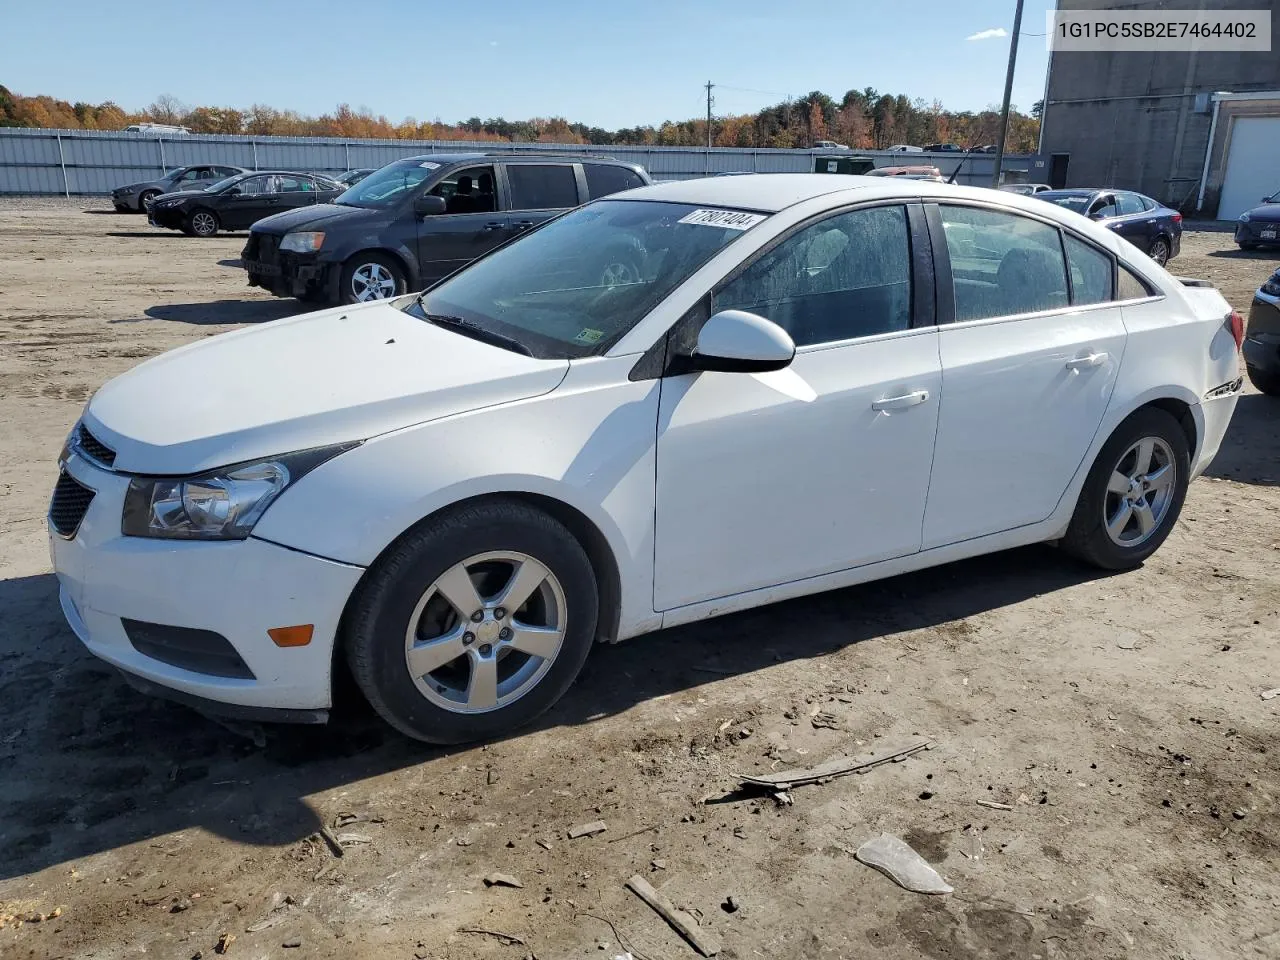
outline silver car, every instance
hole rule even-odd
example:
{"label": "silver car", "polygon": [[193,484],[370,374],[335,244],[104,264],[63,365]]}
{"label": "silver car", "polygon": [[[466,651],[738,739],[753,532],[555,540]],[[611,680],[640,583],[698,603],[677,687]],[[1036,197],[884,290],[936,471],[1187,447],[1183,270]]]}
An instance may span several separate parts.
{"label": "silver car", "polygon": [[249,171],[241,167],[229,165],[200,164],[180,167],[155,180],[134,183],[116,188],[112,191],[112,202],[117,212],[145,212],[153,199],[161,194],[181,191],[202,189],[224,178]]}

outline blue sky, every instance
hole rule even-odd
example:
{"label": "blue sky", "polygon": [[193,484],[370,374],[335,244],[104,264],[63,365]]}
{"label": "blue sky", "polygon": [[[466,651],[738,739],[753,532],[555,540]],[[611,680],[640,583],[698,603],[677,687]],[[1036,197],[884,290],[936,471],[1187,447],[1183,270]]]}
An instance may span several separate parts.
{"label": "blue sky", "polygon": [[[622,4],[591,0],[496,0],[467,4],[393,0],[261,0],[251,5],[192,4],[134,0],[65,0],[56,4],[15,2],[6,5],[0,37],[0,81],[15,92],[97,102],[109,99],[136,110],[166,92],[189,104],[243,106],[257,102],[317,115],[344,101],[399,121],[408,116],[452,122],[475,115],[513,119],[554,115],[609,128],[696,117],[706,110],[702,83],[714,81],[717,114],[745,113],[816,88],[838,98],[850,87],[941,100],[950,109],[980,109],[1001,99],[1009,36],[966,39],[986,31],[1012,31],[1014,0],[846,0],[842,3],[763,0],[653,0]],[[1042,96],[1047,56],[1042,36],[1052,0],[1027,0],[1013,102],[1025,111]]]}

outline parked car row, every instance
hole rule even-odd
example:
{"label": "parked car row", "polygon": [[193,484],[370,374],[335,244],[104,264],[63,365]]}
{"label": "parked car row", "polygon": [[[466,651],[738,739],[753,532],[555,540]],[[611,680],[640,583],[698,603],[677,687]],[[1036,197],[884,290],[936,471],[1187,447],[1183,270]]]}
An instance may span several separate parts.
{"label": "parked car row", "polygon": [[[128,184],[115,188],[112,192],[112,203],[117,212],[147,212],[152,201],[163,194],[186,191],[199,190],[237,174],[255,172],[239,166],[223,164],[200,164],[180,167],[157,179]],[[349,187],[372,172],[373,167],[349,171],[337,176],[313,172],[311,176],[332,180]],[[288,171],[289,176],[297,171]]]}
{"label": "parked car row", "polygon": [[279,212],[326,203],[338,197],[348,188],[325,176],[284,171],[258,171],[237,174],[216,182],[202,189],[163,194],[152,200],[148,208],[148,220],[151,225],[180,230],[192,236],[211,237],[221,230],[244,230],[263,218]]}

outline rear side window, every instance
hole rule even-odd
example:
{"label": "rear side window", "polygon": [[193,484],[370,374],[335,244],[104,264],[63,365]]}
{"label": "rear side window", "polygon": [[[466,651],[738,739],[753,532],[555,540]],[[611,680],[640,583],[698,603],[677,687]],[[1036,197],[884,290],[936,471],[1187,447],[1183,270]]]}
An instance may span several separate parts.
{"label": "rear side window", "polygon": [[278,188],[280,192],[298,192],[314,189],[312,183],[304,178],[292,176],[277,176]]}
{"label": "rear side window", "polygon": [[1112,301],[1112,273],[1111,258],[1069,234],[1065,234],[1064,238],[1072,282],[1073,304],[1085,305]]}
{"label": "rear side window", "polygon": [[1065,264],[1058,229],[1042,222],[1011,213],[975,208],[943,205],[941,215],[952,268],[956,322],[1016,315],[1057,309],[1068,305]]}
{"label": "rear side window", "polygon": [[1117,197],[1120,216],[1136,214],[1143,212],[1144,206],[1141,199],[1138,195],[1130,193],[1119,193]]}
{"label": "rear side window", "polygon": [[512,209],[522,210],[566,208],[578,205],[577,183],[573,167],[569,165],[512,164],[507,166],[507,174],[510,187]]}
{"label": "rear side window", "polygon": [[1145,282],[1125,266],[1120,264],[1119,270],[1118,295],[1117,300],[1128,300],[1141,299],[1153,295],[1153,292]]}
{"label": "rear side window", "polygon": [[601,164],[583,163],[590,198],[594,199],[611,194],[643,186],[644,182],[638,174],[626,167]]}

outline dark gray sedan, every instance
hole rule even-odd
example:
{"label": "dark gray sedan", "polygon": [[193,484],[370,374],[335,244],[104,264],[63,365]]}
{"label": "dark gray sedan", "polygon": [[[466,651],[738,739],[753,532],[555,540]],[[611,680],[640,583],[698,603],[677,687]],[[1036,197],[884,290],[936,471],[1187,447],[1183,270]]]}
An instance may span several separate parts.
{"label": "dark gray sedan", "polygon": [[1280,246],[1280,191],[1271,196],[1262,198],[1262,204],[1238,216],[1234,239],[1242,250],[1251,250],[1261,247],[1271,247]]}
{"label": "dark gray sedan", "polygon": [[164,176],[153,180],[134,183],[115,188],[112,193],[112,202],[117,212],[145,212],[154,198],[162,194],[190,190],[198,190],[233,175],[249,172],[245,168],[229,165],[200,164],[177,168]]}

